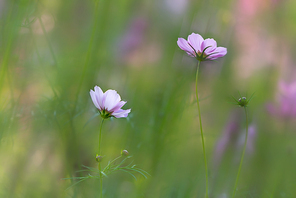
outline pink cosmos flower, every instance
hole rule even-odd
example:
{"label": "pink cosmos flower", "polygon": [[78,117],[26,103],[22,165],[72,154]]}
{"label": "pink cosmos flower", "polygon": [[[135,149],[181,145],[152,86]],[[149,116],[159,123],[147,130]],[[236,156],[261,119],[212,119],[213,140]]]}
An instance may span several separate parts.
{"label": "pink cosmos flower", "polygon": [[[216,147],[214,155],[214,162],[215,168],[219,168],[220,164],[222,160],[227,154],[227,152],[232,151],[238,151],[239,154],[235,156],[238,160],[239,158],[241,153],[239,148],[242,148],[244,144],[245,138],[245,134],[246,130],[245,129],[241,129],[242,127],[242,122],[244,121],[243,114],[243,113],[237,110],[231,113],[231,115],[224,131],[221,137],[218,141],[216,145]],[[246,149],[246,154],[252,155],[251,154],[256,150],[255,145],[257,137],[257,127],[255,123],[253,123],[249,125]]]}
{"label": "pink cosmos flower", "polygon": [[114,117],[118,118],[123,117],[127,117],[131,110],[131,109],[124,110],[120,108],[127,103],[125,101],[121,101],[121,98],[119,94],[114,90],[107,90],[104,94],[100,87],[96,86],[95,85],[94,90],[90,90],[90,94],[93,102],[94,104],[98,109],[102,117],[105,119],[113,116]]}
{"label": "pink cosmos flower", "polygon": [[202,36],[198,34],[192,33],[193,34],[189,35],[187,41],[183,38],[178,38],[177,44],[182,50],[186,51],[189,56],[194,57],[198,60],[200,61],[209,60],[213,60],[226,55],[227,53],[227,49],[223,47],[217,47],[217,42],[213,39],[206,39],[204,40]]}
{"label": "pink cosmos flower", "polygon": [[279,84],[279,92],[277,98],[278,96],[278,105],[276,105],[269,103],[267,105],[267,109],[270,114],[281,117],[286,118],[296,117],[296,81],[295,81],[291,83],[286,83],[282,81],[280,81]]}

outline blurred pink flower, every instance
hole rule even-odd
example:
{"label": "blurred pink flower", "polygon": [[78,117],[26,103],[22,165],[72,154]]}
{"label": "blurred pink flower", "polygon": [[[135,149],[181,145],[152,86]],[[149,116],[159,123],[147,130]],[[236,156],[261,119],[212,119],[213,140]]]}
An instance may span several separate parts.
{"label": "blurred pink flower", "polygon": [[279,88],[278,101],[278,105],[270,104],[272,103],[267,104],[267,109],[270,114],[277,116],[286,118],[291,117],[295,117],[296,115],[296,81],[293,82],[289,84],[281,81],[280,83],[279,81]]}
{"label": "blurred pink flower", "polygon": [[90,94],[93,102],[94,104],[98,109],[102,117],[105,119],[113,116],[114,117],[118,118],[123,117],[127,117],[131,110],[131,109],[124,110],[120,108],[127,103],[125,101],[121,101],[121,98],[119,94],[114,90],[107,90],[104,94],[100,87],[96,86],[95,85],[94,90],[90,90]]}
{"label": "blurred pink flower", "polygon": [[[222,135],[218,141],[217,142],[214,154],[214,163],[216,167],[217,168],[218,168],[224,155],[229,151],[238,151],[239,153],[240,154],[235,154],[235,159],[233,160],[237,160],[240,155],[241,149],[244,145],[246,129],[241,129],[243,120],[244,122],[243,114],[239,111],[234,111],[231,115],[224,131]],[[249,125],[248,132],[248,137],[246,149],[247,154],[251,155],[255,150],[255,143],[257,135],[257,128],[255,124],[254,123]]]}
{"label": "blurred pink flower", "polygon": [[237,140],[240,129],[241,122],[242,118],[242,114],[238,111],[234,111],[231,115],[221,138],[217,141],[214,157],[214,165],[218,167],[223,156],[227,149],[227,148],[231,147],[233,148],[236,141]]}
{"label": "blurred pink flower", "polygon": [[[249,125],[248,132],[247,142],[246,149],[247,154],[251,154],[255,152],[255,144],[257,136],[257,128],[256,124],[253,123]],[[241,133],[241,134],[237,142],[237,149],[242,148],[244,144],[245,138],[245,134]],[[242,132],[245,132],[245,130],[242,130]]]}
{"label": "blurred pink flower", "polygon": [[147,34],[147,29],[149,26],[148,20],[143,16],[138,16],[134,18],[133,19],[127,29],[126,32],[121,39],[119,43],[118,50],[119,55],[123,58],[124,58],[140,48],[144,41],[145,35],[146,32]]}
{"label": "blurred pink flower", "polygon": [[189,35],[187,41],[183,38],[178,38],[177,44],[182,50],[186,51],[189,56],[194,57],[198,60],[200,61],[209,60],[213,60],[226,55],[227,53],[227,49],[223,47],[217,47],[217,42],[213,39],[206,39],[204,40],[202,36],[198,34],[192,33],[193,34]]}

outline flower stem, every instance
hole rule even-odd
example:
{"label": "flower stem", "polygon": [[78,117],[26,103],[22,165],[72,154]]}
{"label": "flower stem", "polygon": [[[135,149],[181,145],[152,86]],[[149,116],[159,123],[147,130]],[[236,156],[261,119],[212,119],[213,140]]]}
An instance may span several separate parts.
{"label": "flower stem", "polygon": [[240,173],[242,165],[242,163],[243,161],[246,148],[248,135],[248,120],[247,109],[245,105],[244,107],[246,118],[246,134],[245,138],[244,147],[243,149],[241,158],[239,167],[236,179],[235,185],[233,190],[232,197],[233,198],[235,197],[236,191],[237,186]]}
{"label": "flower stem", "polygon": [[206,180],[206,196],[204,197],[208,198],[209,197],[208,192],[208,173],[206,153],[205,148],[204,137],[202,128],[202,124],[201,117],[199,101],[198,94],[198,86],[197,88],[198,80],[198,75],[200,63],[202,61],[198,61],[197,69],[196,74],[196,96],[198,111],[199,117],[200,129],[202,141],[203,153],[205,166]]}
{"label": "flower stem", "polygon": [[[98,165],[100,176],[100,198],[103,198],[103,187],[102,176],[101,167],[101,163],[100,161]],[[98,151],[98,155],[101,156],[101,138],[102,140],[101,136],[103,135],[101,135],[103,123],[105,119],[103,118],[101,122],[101,124],[99,134],[99,144]]]}

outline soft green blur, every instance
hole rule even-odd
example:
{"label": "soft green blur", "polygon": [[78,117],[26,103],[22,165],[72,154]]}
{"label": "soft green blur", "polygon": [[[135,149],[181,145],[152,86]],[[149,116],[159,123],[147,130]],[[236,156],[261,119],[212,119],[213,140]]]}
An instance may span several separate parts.
{"label": "soft green blur", "polygon": [[[87,172],[76,172],[84,169],[82,165],[97,168],[95,157],[98,151],[98,137],[101,117],[92,118],[97,112],[88,92],[97,85],[104,90],[115,89],[127,103],[122,109],[133,109],[127,118],[111,119],[104,122],[102,137],[103,166],[118,156],[123,149],[127,149],[132,157],[133,163],[150,174],[147,179],[136,173],[137,180],[127,173],[119,172],[103,179],[104,198],[164,198],[205,197],[205,171],[195,97],[195,75],[197,62],[177,46],[178,37],[186,38],[193,32],[201,34],[205,38],[214,38],[219,45],[229,49],[226,56],[215,61],[201,63],[198,86],[209,173],[209,185],[210,197],[217,198],[231,197],[242,151],[245,131],[245,120],[244,109],[233,104],[233,98],[248,97],[255,93],[248,107],[250,126],[254,130],[250,138],[250,145],[247,149],[238,184],[237,197],[248,197],[291,198],[296,197],[296,148],[295,117],[283,118],[278,115],[270,115],[266,107],[267,103],[277,104],[278,82],[282,80],[288,82],[296,79],[295,63],[296,43],[296,2],[283,0],[212,0],[207,1],[171,0],[0,0],[0,198],[37,197],[99,197],[99,180],[90,179],[68,188],[77,181],[62,179],[87,175]],[[235,133],[227,137],[227,128],[232,123],[238,126]],[[224,150],[217,146],[224,141],[228,142]]]}

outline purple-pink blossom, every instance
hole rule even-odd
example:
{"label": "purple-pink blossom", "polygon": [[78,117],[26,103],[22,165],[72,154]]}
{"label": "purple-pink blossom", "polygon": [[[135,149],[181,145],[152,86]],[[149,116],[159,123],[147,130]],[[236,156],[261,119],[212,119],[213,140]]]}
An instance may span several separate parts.
{"label": "purple-pink blossom", "polygon": [[213,39],[206,39],[204,40],[202,36],[198,34],[194,33],[191,34],[186,41],[184,38],[178,38],[177,44],[182,50],[186,51],[189,56],[194,57],[198,60],[200,61],[209,60],[213,60],[226,55],[227,53],[227,49],[223,47],[217,47],[217,42]]}
{"label": "purple-pink blossom", "polygon": [[[246,131],[245,129],[241,129],[243,119],[243,115],[241,111],[235,110],[231,115],[224,131],[221,137],[217,142],[216,147],[214,154],[214,162],[215,168],[219,167],[222,160],[225,156],[227,152],[232,150],[235,151],[240,151],[239,147],[240,148],[242,148],[245,140],[245,135]],[[247,148],[246,153],[250,155],[255,151],[255,144],[257,136],[257,128],[255,123],[249,124],[246,150]],[[239,158],[239,155],[235,156]]]}
{"label": "purple-pink blossom", "polygon": [[272,103],[267,104],[267,109],[270,114],[281,117],[286,118],[292,117],[296,117],[296,81],[295,81],[291,83],[286,83],[282,81],[280,82],[279,83],[279,92],[277,97],[278,101],[278,105],[270,104]]}
{"label": "purple-pink blossom", "polygon": [[105,118],[114,117],[118,118],[123,117],[127,117],[131,110],[132,109],[129,109],[125,110],[121,109],[126,103],[125,101],[121,101],[121,98],[119,94],[114,90],[107,90],[104,94],[101,88],[95,85],[94,90],[90,90],[90,93],[92,100],[94,104],[98,109],[101,115],[105,120]]}

